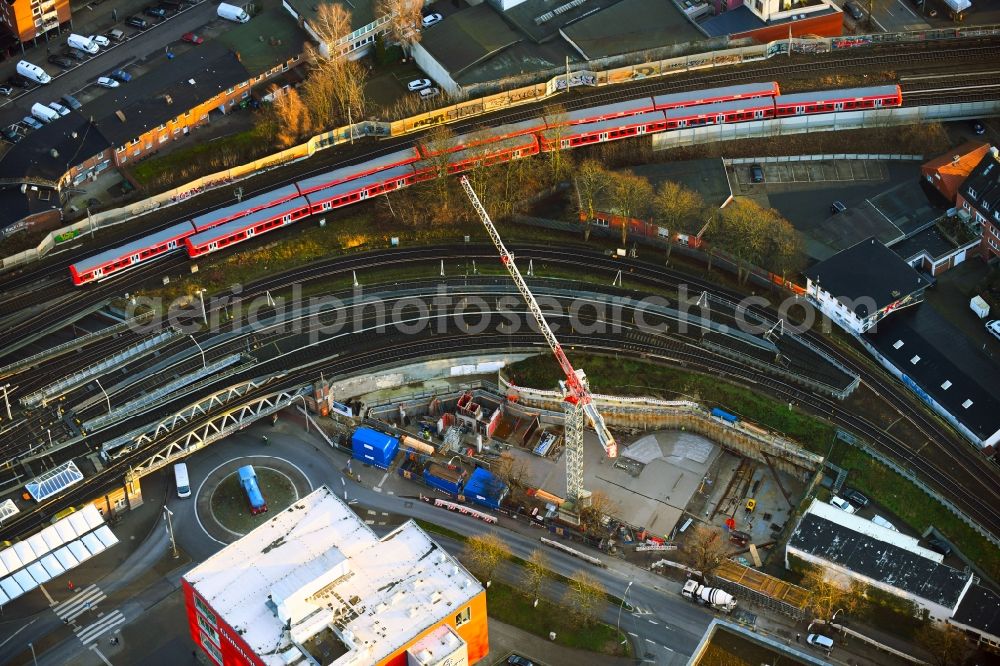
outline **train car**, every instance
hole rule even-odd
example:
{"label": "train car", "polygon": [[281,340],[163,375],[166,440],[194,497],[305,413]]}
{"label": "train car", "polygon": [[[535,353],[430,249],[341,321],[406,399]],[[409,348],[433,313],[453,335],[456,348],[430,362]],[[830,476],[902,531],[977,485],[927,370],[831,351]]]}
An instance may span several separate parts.
{"label": "train car", "polygon": [[897,84],[871,87],[809,92],[786,95],[780,95],[775,98],[775,117],[782,117],[856,110],[899,107],[902,103],[901,89]]}
{"label": "train car", "polygon": [[472,147],[449,155],[448,174],[456,174],[471,169],[480,164],[487,166],[535,155],[539,152],[539,145],[537,139],[533,134],[510,138],[494,143]]}
{"label": "train car", "polygon": [[454,137],[441,145],[420,144],[420,154],[424,159],[445,153],[456,152],[480,145],[498,142],[517,137],[538,133],[546,128],[545,118],[537,117],[523,121],[480,130]]}
{"label": "train car", "polygon": [[413,183],[414,175],[414,167],[410,165],[404,165],[349,181],[327,188],[309,193],[306,197],[309,203],[309,208],[312,214],[318,213],[352,204],[383,193],[400,189]]}
{"label": "train car", "polygon": [[736,423],[740,421],[739,417],[738,417],[719,408],[713,408],[710,413],[712,417],[713,416],[721,419],[727,422],[732,423]]}
{"label": "train car", "polygon": [[553,128],[540,133],[541,147],[542,152],[578,147],[584,145],[633,137],[663,131],[668,127],[662,111],[654,111],[636,116],[615,119],[581,125]]}
{"label": "train car", "polygon": [[422,157],[415,147],[400,151],[397,151],[361,164],[341,168],[301,180],[296,183],[299,194],[304,195],[378,172],[417,162]]}
{"label": "train car", "polygon": [[295,185],[291,184],[266,193],[254,196],[195,217],[191,221],[196,231],[201,232],[261,210],[284,203],[299,196],[299,192]]}
{"label": "train car", "polygon": [[751,99],[765,97],[773,97],[781,94],[777,82],[763,82],[759,83],[741,84],[703,90],[666,94],[653,97],[654,106],[656,110],[662,110],[744,99]]}
{"label": "train car", "polygon": [[653,98],[643,98],[565,112],[564,114],[547,115],[545,119],[548,127],[554,127],[562,125],[574,125],[590,123],[622,117],[635,116],[654,111],[654,105]]}
{"label": "train car", "polygon": [[251,514],[255,515],[266,512],[268,510],[266,502],[259,488],[255,471],[251,465],[246,465],[238,469],[238,473],[240,485],[243,490],[248,503]]}
{"label": "train car", "polygon": [[263,209],[242,218],[236,219],[190,236],[185,239],[188,255],[193,258],[216,251],[255,236],[292,223],[309,215],[309,203],[305,197],[299,197],[277,206]]}
{"label": "train car", "polygon": [[191,222],[184,222],[153,233],[141,239],[97,254],[69,266],[72,281],[76,286],[105,279],[110,276],[136,266],[143,262],[182,248],[184,239],[193,234],[194,230]]}
{"label": "train car", "polygon": [[767,97],[723,102],[665,110],[667,129],[677,129],[681,128],[734,123],[772,118],[774,114],[774,103],[773,98]]}

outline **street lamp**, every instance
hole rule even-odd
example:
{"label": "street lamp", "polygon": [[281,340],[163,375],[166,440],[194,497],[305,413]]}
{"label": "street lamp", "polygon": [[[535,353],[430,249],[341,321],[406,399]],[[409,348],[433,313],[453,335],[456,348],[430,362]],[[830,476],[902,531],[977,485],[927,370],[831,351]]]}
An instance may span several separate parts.
{"label": "street lamp", "polygon": [[206,360],[203,348],[201,346],[194,337],[193,335],[189,334],[189,336],[200,351],[203,363],[203,368],[207,368]]}
{"label": "street lamp", "polygon": [[29,642],[28,645],[30,649],[32,654],[33,662],[34,666],[37,666],[37,659],[34,647],[32,642]]}
{"label": "street lamp", "polygon": [[207,312],[203,294],[207,289],[202,288],[197,291],[200,300],[204,325],[207,327],[208,325]]}
{"label": "street lamp", "polygon": [[620,623],[621,615],[625,602],[627,598],[628,592],[634,581],[629,581],[628,585],[626,586],[620,606],[618,615],[617,624],[617,630],[620,634]]}
{"label": "street lamp", "polygon": [[299,394],[295,397],[302,399],[303,407],[303,411],[305,418],[307,435],[309,433],[310,423],[310,418],[308,412],[308,405],[303,394]]}
{"label": "street lamp", "polygon": [[8,416],[8,420],[12,420],[12,415],[7,391],[9,387],[9,384],[5,384],[2,388],[3,390],[4,402],[5,400],[7,414]]}
{"label": "street lamp", "polygon": [[833,624],[836,618],[839,613],[843,612],[844,608],[841,608],[834,612],[834,613],[830,620],[830,624]]}
{"label": "street lamp", "polygon": [[95,378],[95,382],[101,390],[106,398],[108,409],[108,413],[111,414],[112,410],[111,406],[110,399],[106,391],[100,383],[99,379]]}
{"label": "street lamp", "polygon": [[164,518],[167,523],[168,532],[171,544],[172,552],[174,559],[179,557],[172,527],[172,512],[166,505],[164,508]]}

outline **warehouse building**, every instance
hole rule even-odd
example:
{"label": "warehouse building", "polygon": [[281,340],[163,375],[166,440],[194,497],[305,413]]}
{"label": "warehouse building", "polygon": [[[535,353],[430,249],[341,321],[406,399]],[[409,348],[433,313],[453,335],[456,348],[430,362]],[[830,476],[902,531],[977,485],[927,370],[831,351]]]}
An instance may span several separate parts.
{"label": "warehouse building", "polygon": [[187,573],[182,582],[191,636],[214,664],[352,666],[422,664],[474,664],[488,653],[486,594],[482,585],[411,520],[380,538],[326,486],[322,486]]}

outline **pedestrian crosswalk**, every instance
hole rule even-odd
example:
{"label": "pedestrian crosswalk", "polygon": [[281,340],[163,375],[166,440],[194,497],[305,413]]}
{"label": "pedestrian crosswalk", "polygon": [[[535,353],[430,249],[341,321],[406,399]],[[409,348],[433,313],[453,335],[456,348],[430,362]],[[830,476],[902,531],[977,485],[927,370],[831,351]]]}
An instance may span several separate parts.
{"label": "pedestrian crosswalk", "polygon": [[[78,592],[71,598],[52,607],[53,611],[66,624],[73,624],[75,634],[80,640],[85,645],[95,642],[102,636],[125,623],[126,619],[118,609],[106,614],[96,610],[97,604],[108,597],[97,585],[91,585]],[[95,611],[90,617],[97,618],[88,625],[79,626],[77,621],[87,611]]]}
{"label": "pedestrian crosswalk", "polygon": [[119,610],[115,610],[103,616],[90,625],[79,629],[75,632],[84,645],[92,643],[108,632],[125,623],[125,617]]}
{"label": "pedestrian crosswalk", "polygon": [[106,599],[106,595],[97,585],[92,585],[77,593],[70,599],[55,606],[53,610],[60,619],[67,623],[75,619],[92,608],[98,603]]}

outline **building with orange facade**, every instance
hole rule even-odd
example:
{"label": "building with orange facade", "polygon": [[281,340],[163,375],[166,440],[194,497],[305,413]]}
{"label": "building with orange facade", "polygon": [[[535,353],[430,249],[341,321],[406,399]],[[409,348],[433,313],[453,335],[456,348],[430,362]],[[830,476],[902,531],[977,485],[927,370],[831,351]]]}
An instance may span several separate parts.
{"label": "building with orange facade", "polygon": [[237,541],[229,545],[183,576],[182,583],[191,636],[212,662],[221,666],[308,664],[327,666],[423,666],[475,664],[488,653],[486,593],[482,585],[411,520],[380,539],[353,511],[324,485]]}
{"label": "building with orange facade", "polygon": [[71,14],[70,0],[19,0],[12,2],[8,1],[0,2],[0,20],[21,43],[27,43],[42,37],[50,31],[58,29],[61,25],[69,22]]}
{"label": "building with orange facade", "polygon": [[951,205],[955,203],[961,186],[988,152],[990,148],[989,144],[982,141],[972,140],[950,150],[938,157],[925,163],[921,167],[921,176],[944,196]]}

